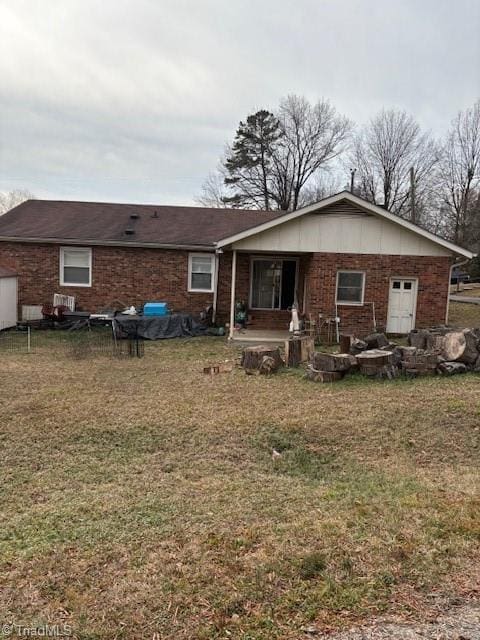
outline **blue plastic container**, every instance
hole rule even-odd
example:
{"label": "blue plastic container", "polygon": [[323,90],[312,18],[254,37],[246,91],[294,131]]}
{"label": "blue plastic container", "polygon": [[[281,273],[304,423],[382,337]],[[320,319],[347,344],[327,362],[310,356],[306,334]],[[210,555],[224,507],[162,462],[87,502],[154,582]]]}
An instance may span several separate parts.
{"label": "blue plastic container", "polygon": [[143,312],[144,316],[150,316],[148,317],[157,316],[165,316],[169,314],[168,306],[166,302],[149,302],[144,305]]}

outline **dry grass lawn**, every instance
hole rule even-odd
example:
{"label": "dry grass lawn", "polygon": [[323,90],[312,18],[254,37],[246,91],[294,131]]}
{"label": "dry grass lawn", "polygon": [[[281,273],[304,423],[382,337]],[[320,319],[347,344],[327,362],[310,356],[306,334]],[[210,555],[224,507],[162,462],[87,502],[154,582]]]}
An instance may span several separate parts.
{"label": "dry grass lawn", "polygon": [[460,328],[471,327],[480,327],[480,305],[469,303],[465,303],[451,302],[449,308],[449,324]]}
{"label": "dry grass lawn", "polygon": [[[479,473],[480,378],[473,374],[460,377],[372,383],[355,376],[336,385],[317,385],[304,380],[300,371],[285,371],[269,378],[247,376],[239,369],[212,377],[202,374],[203,366],[235,357],[237,352],[221,339],[209,338],[148,344],[144,359],[69,359],[57,355],[48,347],[56,340],[47,336],[35,355],[2,354],[1,389],[0,606],[3,620],[26,624],[69,622],[78,639],[144,638],[181,639],[290,639],[304,637],[301,627],[314,624],[320,629],[337,628],[387,612],[419,619],[434,606],[436,596],[459,598],[471,596],[480,587],[474,573],[479,561],[480,520]],[[273,461],[273,447],[283,454]]]}

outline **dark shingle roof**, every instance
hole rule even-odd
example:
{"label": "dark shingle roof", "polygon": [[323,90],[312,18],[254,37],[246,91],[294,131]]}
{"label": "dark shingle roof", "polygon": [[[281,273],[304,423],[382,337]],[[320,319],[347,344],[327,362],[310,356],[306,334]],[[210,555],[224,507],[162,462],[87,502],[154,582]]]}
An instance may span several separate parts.
{"label": "dark shingle roof", "polygon": [[[270,220],[284,213],[252,210],[225,209],[179,206],[165,206],[41,200],[28,200],[0,217],[0,237],[80,241],[111,242],[128,244],[147,243],[171,245],[213,246],[216,241],[235,234]],[[133,229],[134,233],[130,234],[125,233],[127,229]]]}

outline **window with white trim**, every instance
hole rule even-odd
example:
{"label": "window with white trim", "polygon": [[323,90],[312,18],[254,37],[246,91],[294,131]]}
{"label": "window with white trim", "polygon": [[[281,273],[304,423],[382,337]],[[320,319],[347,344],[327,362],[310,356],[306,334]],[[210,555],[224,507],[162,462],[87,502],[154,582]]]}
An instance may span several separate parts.
{"label": "window with white trim", "polygon": [[67,286],[90,287],[92,283],[92,251],[90,248],[70,247],[60,247],[60,285]]}
{"label": "window with white trim", "polygon": [[214,270],[215,258],[214,254],[199,254],[189,254],[188,283],[188,290],[194,292],[213,292],[214,286]]}
{"label": "window with white trim", "polygon": [[336,304],[353,305],[362,305],[364,301],[365,273],[357,271],[338,271],[337,273]]}

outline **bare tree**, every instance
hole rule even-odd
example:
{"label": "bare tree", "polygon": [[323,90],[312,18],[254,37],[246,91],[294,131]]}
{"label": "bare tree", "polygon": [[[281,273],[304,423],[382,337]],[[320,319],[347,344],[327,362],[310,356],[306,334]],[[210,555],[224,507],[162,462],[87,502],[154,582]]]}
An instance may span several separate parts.
{"label": "bare tree", "polygon": [[442,150],[442,158],[439,167],[440,184],[443,201],[443,212],[449,223],[451,238],[457,243],[473,246],[479,241],[479,219],[480,159],[480,99],[471,108],[464,111],[460,111],[452,123]]}
{"label": "bare tree", "polygon": [[[355,167],[358,193],[373,203],[379,204],[400,216],[419,219],[419,212],[426,213],[433,186],[434,167],[438,161],[438,147],[429,134],[421,132],[419,125],[405,111],[393,110],[383,110],[356,134],[349,164]],[[417,212],[412,212],[412,202],[411,175],[413,175],[413,182]]]}
{"label": "bare tree", "polygon": [[352,125],[348,119],[338,114],[335,109],[328,101],[323,99],[312,105],[303,97],[290,95],[281,101],[278,115],[283,135],[275,149],[273,156],[274,176],[278,195],[277,200],[278,208],[286,210],[296,210],[300,204],[302,191],[311,180],[318,176],[321,169],[327,167],[330,162],[344,151]]}
{"label": "bare tree", "polygon": [[223,167],[219,167],[216,172],[210,173],[202,185],[201,194],[194,198],[196,203],[202,206],[210,208],[224,208],[227,206],[225,201],[228,196],[225,188]]}
{"label": "bare tree", "polygon": [[28,190],[24,189],[17,189],[9,192],[0,192],[0,215],[4,214],[11,209],[25,201],[34,197]]}
{"label": "bare tree", "polygon": [[342,182],[338,173],[334,171],[323,171],[311,181],[310,180],[302,190],[298,204],[298,208],[301,208],[317,202],[329,196],[339,193],[343,189]]}

